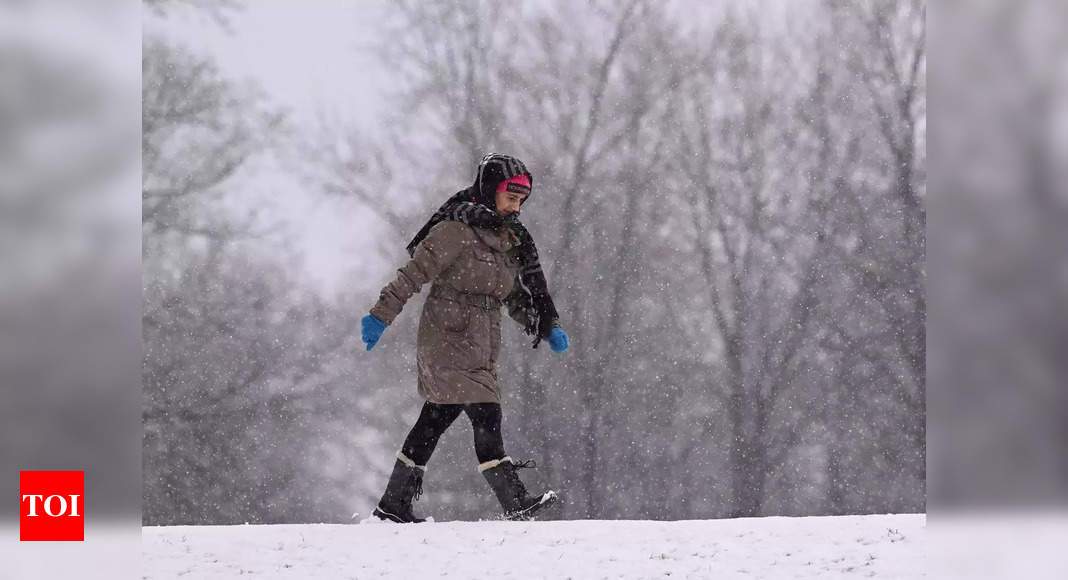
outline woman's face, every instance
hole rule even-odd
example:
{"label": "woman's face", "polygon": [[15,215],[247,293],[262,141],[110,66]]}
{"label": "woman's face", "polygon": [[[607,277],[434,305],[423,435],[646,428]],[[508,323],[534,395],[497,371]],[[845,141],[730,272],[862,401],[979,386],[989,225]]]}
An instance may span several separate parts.
{"label": "woman's face", "polygon": [[496,208],[499,214],[503,216],[507,216],[511,214],[519,212],[521,202],[527,197],[527,194],[518,193],[506,191],[501,191],[496,193]]}

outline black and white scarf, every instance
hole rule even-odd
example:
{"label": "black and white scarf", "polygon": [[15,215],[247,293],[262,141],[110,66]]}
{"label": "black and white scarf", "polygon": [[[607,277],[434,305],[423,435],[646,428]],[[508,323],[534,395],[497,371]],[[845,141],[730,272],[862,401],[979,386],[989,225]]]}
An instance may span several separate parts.
{"label": "black and white scarf", "polygon": [[474,185],[452,195],[419,231],[407,247],[409,255],[413,255],[417,246],[426,236],[434,225],[443,221],[457,221],[471,226],[490,229],[509,228],[519,241],[517,252],[520,260],[520,268],[513,293],[518,299],[520,309],[524,313],[526,334],[535,336],[532,347],[537,348],[539,342],[549,337],[553,327],[559,326],[559,316],[548,290],[547,282],[539,260],[538,252],[532,236],[519,220],[517,214],[505,217],[495,211],[495,193],[499,182],[524,173],[533,180],[523,164],[516,158],[492,153],[482,159]]}

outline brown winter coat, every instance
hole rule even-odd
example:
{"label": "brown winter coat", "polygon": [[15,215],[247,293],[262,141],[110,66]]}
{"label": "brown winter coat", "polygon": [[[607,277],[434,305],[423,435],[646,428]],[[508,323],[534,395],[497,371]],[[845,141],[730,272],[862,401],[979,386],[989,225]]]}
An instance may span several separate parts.
{"label": "brown winter coat", "polygon": [[417,338],[418,392],[428,401],[439,404],[500,403],[500,387],[497,370],[501,339],[500,306],[506,304],[512,317],[522,324],[521,311],[510,299],[520,263],[515,248],[519,243],[509,229],[493,230],[478,228],[454,221],[443,221],[433,227],[416,249],[413,258],[399,270],[397,277],[382,290],[378,301],[370,313],[388,324],[392,323],[410,297],[428,282],[433,282],[422,312]]}

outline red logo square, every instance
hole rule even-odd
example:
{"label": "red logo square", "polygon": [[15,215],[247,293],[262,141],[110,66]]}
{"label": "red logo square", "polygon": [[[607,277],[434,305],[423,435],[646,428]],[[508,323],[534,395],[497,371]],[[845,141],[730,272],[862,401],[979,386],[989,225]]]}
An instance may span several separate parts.
{"label": "red logo square", "polygon": [[20,541],[84,541],[84,471],[20,471]]}

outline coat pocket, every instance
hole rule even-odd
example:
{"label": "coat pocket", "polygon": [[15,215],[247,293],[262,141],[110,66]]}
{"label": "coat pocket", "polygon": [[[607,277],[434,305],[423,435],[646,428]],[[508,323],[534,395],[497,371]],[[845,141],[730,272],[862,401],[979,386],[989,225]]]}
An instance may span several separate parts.
{"label": "coat pocket", "polygon": [[446,300],[435,300],[431,312],[433,324],[445,332],[454,333],[465,333],[469,329],[471,318],[471,307],[458,302]]}

